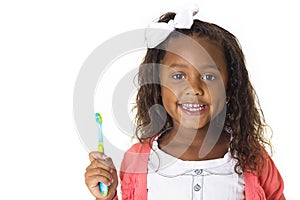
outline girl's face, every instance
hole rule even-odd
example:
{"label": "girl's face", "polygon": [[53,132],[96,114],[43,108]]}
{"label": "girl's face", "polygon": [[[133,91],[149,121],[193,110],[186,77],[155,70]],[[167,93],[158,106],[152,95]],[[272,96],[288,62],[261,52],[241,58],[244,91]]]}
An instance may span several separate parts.
{"label": "girl's face", "polygon": [[173,126],[178,128],[181,127],[190,129],[199,129],[209,124],[209,122],[221,112],[224,107],[226,100],[226,87],[228,76],[226,63],[223,51],[217,44],[204,38],[193,38],[194,40],[184,38],[177,38],[173,39],[168,43],[167,52],[161,63],[160,74],[162,101],[167,113],[173,118]]}

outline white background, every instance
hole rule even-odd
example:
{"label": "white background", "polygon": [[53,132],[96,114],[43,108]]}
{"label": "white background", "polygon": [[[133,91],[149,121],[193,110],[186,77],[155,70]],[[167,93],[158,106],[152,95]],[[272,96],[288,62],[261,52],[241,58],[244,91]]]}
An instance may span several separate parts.
{"label": "white background", "polygon": [[[120,33],[134,29],[147,27],[148,23],[167,11],[172,11],[186,1],[174,0],[124,1],[120,0],[100,1],[55,0],[51,1],[21,1],[13,0],[0,3],[0,121],[0,160],[0,199],[94,199],[84,184],[85,167],[89,164],[88,153],[81,143],[76,130],[73,118],[72,107],[74,84],[81,66],[90,53],[104,41]],[[250,75],[259,97],[268,123],[273,129],[273,143],[275,150],[273,158],[285,181],[285,194],[288,199],[297,199],[297,188],[299,177],[299,166],[296,162],[299,145],[299,101],[298,62],[299,56],[298,49],[300,33],[297,20],[300,16],[295,0],[277,1],[267,0],[263,1],[255,0],[245,2],[236,0],[199,0],[200,12],[197,16],[203,20],[213,22],[227,29],[236,35],[242,45],[246,58]],[[133,63],[140,61],[142,57],[138,57]]]}

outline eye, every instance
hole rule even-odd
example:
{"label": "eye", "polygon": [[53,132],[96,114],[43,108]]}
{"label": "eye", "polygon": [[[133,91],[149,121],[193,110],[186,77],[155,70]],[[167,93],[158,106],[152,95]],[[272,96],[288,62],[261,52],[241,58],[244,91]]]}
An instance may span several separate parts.
{"label": "eye", "polygon": [[204,80],[206,80],[211,81],[216,79],[216,76],[212,74],[207,74],[209,73],[205,74],[202,76],[203,81]]}
{"label": "eye", "polygon": [[175,73],[177,74],[173,74],[172,77],[173,79],[182,80],[180,79],[185,79],[185,76],[181,73]]}

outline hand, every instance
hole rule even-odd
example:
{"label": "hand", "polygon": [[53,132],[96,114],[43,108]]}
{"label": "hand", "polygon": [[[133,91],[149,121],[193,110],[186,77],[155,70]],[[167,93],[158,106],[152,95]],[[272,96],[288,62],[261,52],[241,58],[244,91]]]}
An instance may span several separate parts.
{"label": "hand", "polygon": [[[90,191],[97,199],[98,200],[112,200],[116,194],[116,190],[118,183],[118,178],[116,170],[111,158],[107,157],[105,154],[98,152],[92,152],[89,154],[89,158],[91,162],[91,163],[86,169],[85,178],[85,182],[87,186]],[[99,189],[99,182],[103,182],[104,184],[109,186],[109,191],[107,196],[105,197],[102,196]]]}

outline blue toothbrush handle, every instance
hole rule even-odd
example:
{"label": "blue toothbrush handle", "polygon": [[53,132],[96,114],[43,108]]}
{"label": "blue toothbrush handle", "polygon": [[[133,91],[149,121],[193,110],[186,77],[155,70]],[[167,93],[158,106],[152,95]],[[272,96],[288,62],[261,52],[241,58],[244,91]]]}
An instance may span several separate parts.
{"label": "blue toothbrush handle", "polygon": [[[102,153],[104,153],[104,145],[103,141],[102,124],[102,117],[100,113],[96,113],[95,115],[96,119],[96,121],[98,124],[98,132],[99,136],[98,141],[98,151]],[[99,189],[102,196],[107,196],[108,194],[108,186],[101,182],[99,182]]]}
{"label": "blue toothbrush handle", "polygon": [[107,196],[108,194],[108,186],[101,182],[99,184],[99,188],[102,196]]}
{"label": "blue toothbrush handle", "polygon": [[[102,132],[102,125],[100,122],[99,127],[99,136],[98,149],[99,152],[104,153],[104,148]],[[108,194],[108,186],[101,182],[99,182],[99,189],[101,193],[102,196],[107,196]]]}

